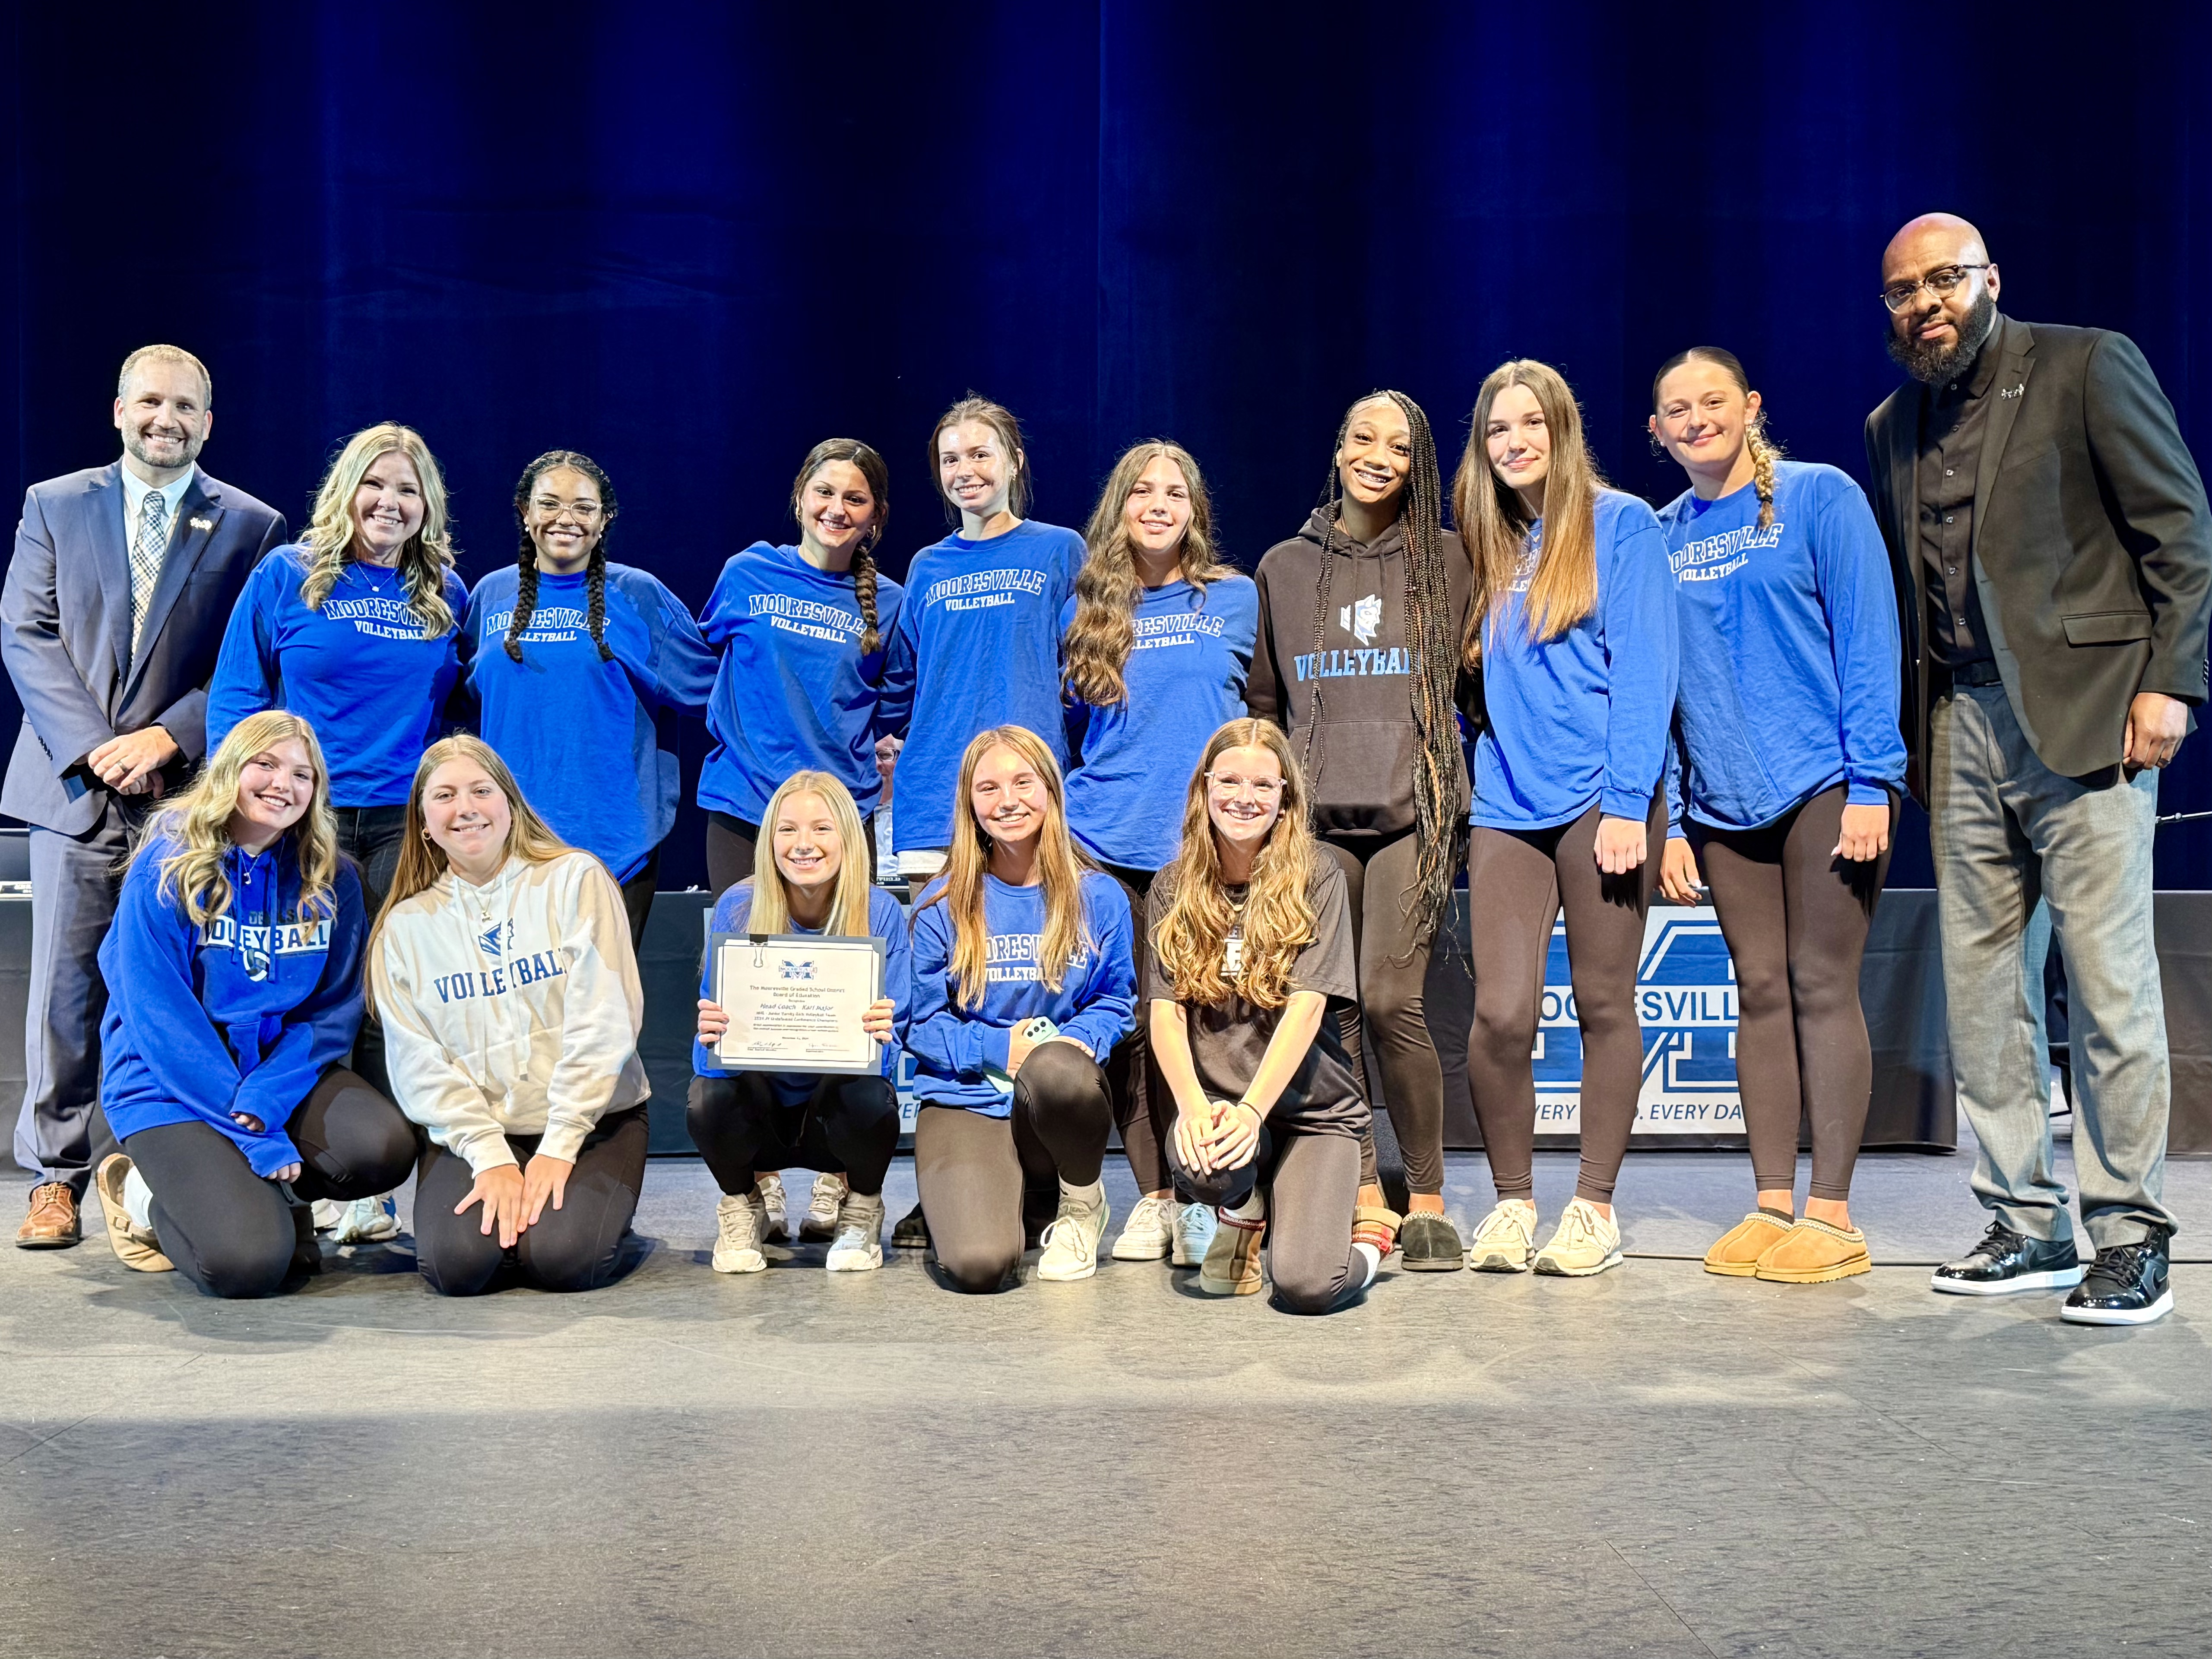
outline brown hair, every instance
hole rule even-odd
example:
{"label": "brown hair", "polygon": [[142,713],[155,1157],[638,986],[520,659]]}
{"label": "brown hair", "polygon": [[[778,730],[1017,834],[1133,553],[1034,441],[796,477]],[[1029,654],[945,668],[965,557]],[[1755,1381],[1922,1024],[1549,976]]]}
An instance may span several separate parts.
{"label": "brown hair", "polygon": [[1044,741],[1023,726],[1004,726],[982,731],[970,742],[963,757],[957,787],[952,842],[943,876],[921,908],[942,902],[953,921],[954,945],[949,966],[959,1004],[971,1010],[981,1006],[987,988],[988,943],[983,894],[992,842],[969,802],[975,771],[989,751],[1002,745],[1018,754],[1045,782],[1051,808],[1039,832],[1038,864],[1047,918],[1037,962],[1038,978],[1051,989],[1060,989],[1069,965],[1089,943],[1080,890],[1084,875],[1096,867],[1073,844],[1066,819],[1063,782],[1058,765]]}
{"label": "brown hair", "polygon": [[[1763,531],[1772,527],[1774,517],[1775,465],[1784,452],[1766,434],[1764,408],[1747,418],[1744,440],[1753,459],[1754,487],[1760,504],[1757,526]],[[1727,349],[1708,346],[1693,346],[1674,355],[1660,366],[1652,383],[1653,412],[1658,411],[1661,386],[1667,376],[1691,362],[1708,362],[1723,369],[1747,399],[1753,391],[1747,373],[1739,359]]]}
{"label": "brown hair", "polygon": [[1066,636],[1064,682],[1081,700],[1102,708],[1120,705],[1127,700],[1124,672],[1134,640],[1133,618],[1140,594],[1130,534],[1123,516],[1131,492],[1154,459],[1165,459],[1182,470],[1191,509],[1178,551],[1182,578],[1200,590],[1226,572],[1212,538],[1212,508],[1206,487],[1195,461],[1182,447],[1163,440],[1136,445],[1123,454],[1108,477],[1086,530],[1087,558],[1076,580],[1077,609]]}
{"label": "brown hair", "polygon": [[1550,366],[1529,359],[1500,364],[1484,381],[1473,410],[1470,431],[1454,484],[1455,518],[1473,564],[1474,587],[1462,647],[1470,666],[1480,660],[1482,631],[1514,586],[1533,520],[1515,489],[1500,479],[1488,460],[1486,429],[1496,398],[1508,386],[1524,386],[1535,397],[1550,436],[1541,547],[1525,600],[1525,617],[1531,641],[1555,640],[1591,612],[1597,601],[1595,501],[1604,483],[1587,449],[1578,404],[1564,378]]}
{"label": "brown hair", "polygon": [[851,570],[865,628],[860,649],[863,657],[875,653],[881,647],[877,610],[878,572],[872,553],[889,523],[889,469],[880,455],[868,445],[853,438],[833,438],[817,444],[807,454],[791,491],[791,511],[805,536],[800,500],[806,485],[823,467],[836,462],[849,463],[861,471],[877,506],[874,519],[853,556]]}
{"label": "brown hair", "polygon": [[[1273,722],[1247,718],[1227,722],[1212,736],[1188,785],[1181,853],[1160,877],[1168,906],[1152,939],[1179,1002],[1218,1006],[1237,994],[1260,1008],[1279,1008],[1288,1000],[1290,978],[1298,954],[1318,936],[1309,893],[1317,858],[1304,778],[1286,737]],[[1221,753],[1243,747],[1263,748],[1276,757],[1285,781],[1280,812],[1256,856],[1241,910],[1232,908],[1221,878],[1218,842],[1209,817],[1209,775]],[[1241,969],[1233,981],[1222,972],[1229,933],[1242,924]]]}
{"label": "brown hair", "polygon": [[975,422],[990,427],[1006,453],[1006,465],[1013,470],[1008,496],[1009,509],[1017,519],[1027,518],[1031,499],[1030,477],[1023,434],[1017,417],[1006,408],[972,392],[947,409],[933,426],[927,442],[927,467],[937,485],[951,525],[959,525],[959,508],[943,488],[938,449],[939,440],[947,427]]}
{"label": "brown hair", "polygon": [[203,386],[203,408],[211,409],[212,400],[211,378],[204,364],[191,353],[173,345],[158,343],[137,348],[125,359],[118,376],[117,395],[118,399],[124,396],[133,372],[144,362],[167,363],[188,368],[198,374]]}

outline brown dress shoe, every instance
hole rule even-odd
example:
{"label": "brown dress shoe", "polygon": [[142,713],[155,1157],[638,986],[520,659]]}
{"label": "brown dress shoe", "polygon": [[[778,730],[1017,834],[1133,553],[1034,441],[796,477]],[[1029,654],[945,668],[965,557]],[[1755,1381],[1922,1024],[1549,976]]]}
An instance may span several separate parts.
{"label": "brown dress shoe", "polygon": [[68,1185],[52,1182],[31,1188],[28,1213],[15,1237],[18,1248],[31,1249],[67,1248],[79,1243],[81,1236],[77,1203]]}

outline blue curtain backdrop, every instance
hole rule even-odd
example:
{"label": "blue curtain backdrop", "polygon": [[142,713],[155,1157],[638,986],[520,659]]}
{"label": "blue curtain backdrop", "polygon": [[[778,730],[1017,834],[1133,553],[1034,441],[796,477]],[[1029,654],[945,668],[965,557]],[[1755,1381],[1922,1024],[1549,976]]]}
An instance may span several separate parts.
{"label": "blue curtain backdrop", "polygon": [[[208,9],[20,6],[8,30],[15,256],[5,264],[8,487],[113,458],[109,406],[116,364],[139,343],[173,340],[210,362],[218,392],[208,467],[300,519],[333,445],[380,418],[417,425],[447,465],[469,579],[513,556],[512,482],[529,457],[557,445],[595,454],[621,491],[615,556],[653,569],[696,606],[738,546],[791,535],[784,503],[799,458],[823,435],[863,436],[893,462],[892,572],[943,527],[922,447],[936,410],[972,386],[1010,404],[1029,424],[1038,518],[1079,526],[1114,456],[1135,439],[1172,434],[1207,466],[1230,553],[1248,566],[1309,510],[1344,405],[1379,384],[1403,387],[1429,409],[1452,467],[1479,379],[1509,355],[1551,360],[1577,386],[1601,460],[1616,482],[1662,502],[1680,488],[1642,432],[1655,363],[1686,343],[1725,343],[1745,358],[1791,452],[1863,473],[1862,419],[1899,379],[1881,351],[1877,258],[1895,225],[1931,207],[1965,212],[1986,230],[2014,315],[2124,329],[2145,349],[2199,454],[2212,454],[2211,28],[2201,5],[1955,14],[1863,6],[1224,6],[1141,0],[964,7],[307,4]],[[2161,832],[2160,884],[2212,886],[2212,826]],[[2166,810],[2212,805],[2212,732],[2194,739],[2166,783]],[[663,863],[670,885],[704,880],[698,815],[686,810]],[[1928,879],[1917,819],[1892,880]]]}

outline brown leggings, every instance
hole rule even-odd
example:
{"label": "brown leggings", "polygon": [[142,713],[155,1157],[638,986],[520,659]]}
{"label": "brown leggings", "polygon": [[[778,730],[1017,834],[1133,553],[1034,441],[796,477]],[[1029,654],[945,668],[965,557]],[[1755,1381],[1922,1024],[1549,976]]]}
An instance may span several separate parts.
{"label": "brown leggings", "polygon": [[1047,1042],[1030,1052],[1016,1077],[1011,1115],[997,1119],[961,1107],[923,1104],[918,1114],[915,1152],[917,1186],[939,1273],[954,1289],[987,1293],[1002,1288],[1021,1260],[1024,1246],[1024,1204],[1025,1188],[1060,1180],[1079,1188],[1099,1181],[1113,1109],[1102,1070],[1072,1043]]}
{"label": "brown leggings", "polygon": [[[1341,1016],[1344,1045],[1358,1076],[1364,1045],[1370,1085],[1377,1078],[1404,1161],[1407,1186],[1413,1194],[1440,1195],[1443,1188],[1442,1071],[1424,1013],[1424,989],[1433,939],[1415,933],[1404,896],[1415,878],[1419,845],[1413,834],[1389,840],[1366,836],[1322,842],[1344,873],[1356,946],[1359,1001]],[[1372,1135],[1361,1139],[1362,1183],[1376,1181]]]}
{"label": "brown leggings", "polygon": [[1582,1036],[1581,1159],[1577,1195],[1608,1205],[1633,1127],[1644,1055],[1635,999],[1645,917],[1663,848],[1666,804],[1656,795],[1647,829],[1647,857],[1638,870],[1614,878],[1601,873],[1593,850],[1601,813],[1595,805],[1569,824],[1528,833],[1477,827],[1471,836],[1468,868],[1476,1004],[1468,1056],[1471,1097],[1499,1199],[1532,1199],[1535,1101],[1532,1060],[1553,920],[1564,908],[1573,1000]]}
{"label": "brown leggings", "polygon": [[1352,1231],[1355,1216],[1359,1158],[1356,1139],[1341,1132],[1310,1130],[1299,1125],[1264,1122],[1254,1158],[1241,1168],[1200,1176],[1182,1166],[1169,1142],[1178,1187],[1201,1202],[1233,1209],[1244,1204],[1262,1179],[1269,1188],[1267,1249],[1274,1303],[1285,1311],[1299,1314],[1327,1314],[1348,1298],[1352,1276]]}
{"label": "brown leggings", "polygon": [[[1868,1114],[1872,1077],[1870,1045],[1859,994],[1860,969],[1872,914],[1889,864],[1887,853],[1869,864],[1833,859],[1848,792],[1840,785],[1802,803],[1773,823],[1749,831],[1721,830],[1691,822],[1687,826],[1735,966],[1738,988],[1737,1073],[1755,1181],[1759,1191],[1793,1189],[1801,1109],[1810,1117],[1813,1146],[1811,1197],[1845,1201]],[[1897,807],[1893,798],[1889,815],[1893,836]]]}

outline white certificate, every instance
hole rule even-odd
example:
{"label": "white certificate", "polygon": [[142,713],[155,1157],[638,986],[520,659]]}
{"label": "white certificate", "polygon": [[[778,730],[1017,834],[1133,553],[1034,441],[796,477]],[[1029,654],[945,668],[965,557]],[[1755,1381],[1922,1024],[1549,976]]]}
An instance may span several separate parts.
{"label": "white certificate", "polygon": [[732,1069],[866,1074],[880,1069],[882,1046],[862,1028],[862,1014],[880,998],[885,951],[881,939],[800,934],[763,936],[715,933],[710,939],[713,999],[727,1014],[728,1028],[713,1052],[720,1064]]}

